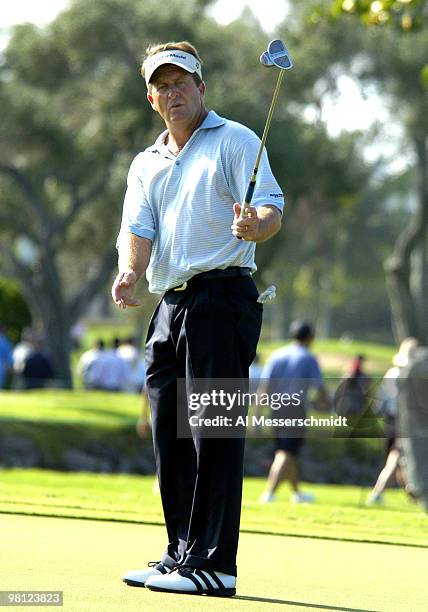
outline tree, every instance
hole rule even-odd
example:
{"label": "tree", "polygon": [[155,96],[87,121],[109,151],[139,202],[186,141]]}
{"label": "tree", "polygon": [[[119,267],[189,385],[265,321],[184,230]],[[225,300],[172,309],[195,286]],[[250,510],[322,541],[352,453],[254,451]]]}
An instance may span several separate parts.
{"label": "tree", "polygon": [[[145,101],[145,86],[139,75],[139,63],[146,45],[167,39],[190,39],[205,58],[204,75],[207,82],[207,104],[220,114],[242,122],[261,134],[275,80],[274,73],[260,65],[257,59],[266,44],[266,36],[249,16],[224,28],[205,15],[206,0],[173,1],[161,7],[156,0],[100,0],[94,4],[76,0],[45,29],[28,25],[16,26],[0,67],[0,104],[2,109],[0,167],[2,272],[21,279],[34,318],[42,324],[61,378],[70,385],[69,351],[69,329],[99,291],[105,291],[115,266],[114,240],[118,230],[127,170],[134,154],[151,144],[164,127]],[[298,68],[287,76],[269,136],[268,152],[276,177],[285,187],[294,215],[286,215],[287,239],[281,236],[258,247],[258,262],[268,278],[283,258],[311,255],[311,273],[320,269],[325,279],[335,254],[331,239],[336,219],[348,224],[359,204],[356,189],[368,172],[351,141],[332,141],[321,124],[315,127],[301,116],[308,103],[319,108],[323,93],[334,86],[340,48],[339,64],[355,53],[354,26],[336,28],[333,24],[313,23],[306,26],[300,4],[285,32]],[[312,243],[300,239],[299,219],[314,226]],[[335,269],[335,300],[340,300],[340,269]],[[283,268],[284,284],[292,282]],[[326,252],[314,251],[314,244]],[[293,276],[300,265],[293,265]]]}
{"label": "tree", "polygon": [[[295,6],[292,13],[278,29],[278,35],[288,43],[296,68],[285,76],[283,95],[286,101],[279,108],[268,143],[268,151],[273,160],[280,159],[284,170],[284,187],[287,197],[283,236],[278,236],[259,251],[258,261],[265,267],[264,278],[267,283],[276,283],[283,301],[275,307],[275,335],[286,333],[291,318],[304,316],[316,322],[318,336],[341,332],[340,326],[335,324],[337,312],[341,314],[354,307],[351,297],[349,278],[358,275],[363,285],[366,280],[356,264],[352,267],[352,232],[358,221],[363,225],[366,218],[362,213],[365,189],[361,188],[369,183],[372,170],[362,158],[361,134],[346,134],[334,139],[327,133],[322,111],[325,97],[337,91],[337,80],[355,55],[359,39],[352,24],[339,28],[330,20],[312,19],[314,3],[306,2]],[[377,308],[383,313],[387,303],[386,296],[382,295]],[[382,268],[373,272],[377,277],[376,287],[382,286]],[[313,118],[309,122],[305,116],[310,106]],[[275,246],[274,254],[269,248]]]}
{"label": "tree", "polygon": [[2,108],[0,171],[1,201],[1,247],[3,272],[20,280],[34,319],[44,330],[59,378],[65,386],[71,386],[69,328],[85,311],[91,301],[111,277],[116,261],[114,237],[118,229],[127,167],[132,156],[155,130],[154,119],[144,100],[144,89],[137,79],[142,40],[149,42],[173,34],[183,39],[191,36],[193,19],[201,12],[206,2],[188,3],[185,9],[177,1],[162,11],[157,2],[138,3],[130,0],[103,0],[89,5],[81,0],[77,0],[44,29],[28,24],[17,26],[5,51],[0,73],[0,104]]}
{"label": "tree", "polygon": [[[372,66],[368,71],[370,78],[377,80],[385,90],[392,103],[393,111],[404,127],[407,140],[413,150],[415,162],[414,171],[415,208],[408,224],[397,238],[392,254],[385,262],[385,266],[396,338],[399,342],[408,336],[414,336],[424,343],[428,340],[426,309],[427,288],[426,283],[426,249],[428,221],[428,120],[426,111],[428,100],[428,90],[421,78],[423,68],[426,63],[426,50],[428,46],[428,33],[423,30],[407,35],[396,36],[393,31],[383,29],[376,32],[371,41],[372,49],[376,48],[380,53],[372,55]],[[423,304],[423,309],[418,308],[418,304]]]}
{"label": "tree", "polygon": [[[428,290],[426,274],[427,257],[428,203],[428,122],[426,110],[428,101],[428,67],[426,53],[428,45],[428,32],[423,26],[426,22],[426,3],[417,0],[384,2],[335,2],[333,8],[338,12],[356,12],[363,16],[368,25],[373,24],[380,26],[399,21],[401,28],[374,27],[366,29],[363,47],[367,62],[360,71],[360,78],[378,83],[392,110],[393,116],[403,125],[406,136],[406,145],[412,148],[415,161],[414,188],[416,205],[408,224],[398,236],[392,254],[384,261],[395,336],[398,342],[409,336],[414,336],[424,343],[428,340],[426,309]],[[374,13],[378,19],[370,18]]]}

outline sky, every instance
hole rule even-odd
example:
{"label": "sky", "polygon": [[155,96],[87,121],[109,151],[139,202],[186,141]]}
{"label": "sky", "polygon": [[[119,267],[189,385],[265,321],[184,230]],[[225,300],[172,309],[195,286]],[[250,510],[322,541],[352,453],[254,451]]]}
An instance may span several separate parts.
{"label": "sky", "polygon": [[[345,75],[340,80],[340,96],[336,99],[328,99],[323,107],[322,117],[326,122],[328,131],[333,137],[343,131],[368,130],[373,126],[373,119],[389,124],[389,114],[374,91],[368,96],[363,97],[363,93],[357,83]],[[211,10],[211,14],[219,23],[226,24],[237,18],[245,7],[249,5],[268,35],[286,16],[288,3],[284,0],[218,0]],[[67,6],[69,0],[2,0],[0,7],[0,28],[6,28],[17,23],[28,21],[39,24],[48,23],[63,9]],[[394,157],[393,139],[377,148],[368,148],[365,155],[373,160],[377,157],[380,147],[383,154],[390,155],[395,158],[391,170],[400,171],[406,162],[400,156]],[[7,33],[0,30],[0,49],[7,44]],[[314,118],[314,113],[309,107],[306,112],[306,117],[309,121]]]}
{"label": "sky", "polygon": [[52,20],[56,15],[60,11],[67,6],[69,0],[3,0],[0,7],[0,21],[1,27],[7,27],[17,23],[28,21],[40,24],[46,23]]}
{"label": "sky", "polygon": [[[238,17],[247,4],[257,15],[262,26],[266,31],[270,31],[285,17],[287,2],[283,0],[218,0],[212,12],[213,16],[221,23],[226,24]],[[29,21],[40,24],[46,23],[53,19],[58,12],[68,5],[68,0],[3,0],[0,10],[0,20],[1,26],[7,26],[24,21]]]}

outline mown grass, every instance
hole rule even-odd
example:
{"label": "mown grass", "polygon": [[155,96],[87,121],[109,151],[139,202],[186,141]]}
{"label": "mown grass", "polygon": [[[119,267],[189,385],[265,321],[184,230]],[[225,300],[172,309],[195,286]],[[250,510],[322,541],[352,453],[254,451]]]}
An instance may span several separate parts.
{"label": "mown grass", "polygon": [[[141,411],[141,400],[138,395],[76,390],[77,391],[49,389],[24,392],[0,392],[0,417],[1,433],[31,440],[42,450],[47,465],[62,469],[63,462],[61,458],[67,448],[85,449],[86,445],[95,441],[100,444],[116,450],[122,454],[134,456],[142,442],[136,437],[135,426]],[[308,431],[308,445],[314,458],[319,458],[323,462],[338,462],[345,456],[351,456],[355,461],[364,463],[367,459],[371,460],[381,454],[383,445],[381,425],[372,418],[369,422],[369,428],[361,429],[359,436],[353,439],[342,438],[343,434],[331,428],[325,427],[319,431],[314,428]],[[250,443],[261,444],[267,441],[261,438],[256,441],[251,439],[255,434],[249,429],[247,437]],[[270,438],[271,433],[265,428],[264,435]],[[313,413],[320,417],[329,416],[322,413]],[[150,444],[150,440],[146,440],[145,444]]]}
{"label": "mown grass", "polygon": [[[367,508],[364,503],[368,491],[357,487],[335,485],[307,485],[303,488],[315,493],[317,502],[310,505],[294,505],[289,500],[289,491],[286,485],[279,491],[277,503],[260,505],[258,499],[264,487],[264,480],[259,478],[247,478],[244,483],[243,506],[241,527],[243,531],[401,544],[428,546],[428,517],[399,490],[387,490],[385,507]],[[164,524],[159,495],[153,493],[154,478],[145,476],[74,473],[61,473],[52,471],[11,469],[0,471],[0,512],[124,521],[153,524]]]}
{"label": "mown grass", "polygon": [[0,392],[0,419],[7,418],[34,421],[66,422],[70,424],[81,424],[98,426],[105,428],[134,423],[139,414],[140,404],[140,398],[136,395],[121,393],[120,394],[94,391],[45,389],[25,392]]}
{"label": "mown grass", "polygon": [[[17,440],[26,441],[33,454],[33,459],[19,456],[13,450],[4,456],[4,466],[41,466],[59,470],[78,469],[74,459],[70,460],[70,452],[84,453],[85,461],[92,459],[97,462],[98,469],[106,469],[106,460],[112,471],[127,469],[135,471],[139,456],[152,457],[147,451],[151,446],[151,437],[143,441],[136,436],[135,426],[141,411],[141,399],[135,395],[97,392],[57,390],[52,389],[27,392],[0,392],[0,440],[11,441]],[[308,430],[307,452],[312,461],[320,463],[324,476],[323,480],[329,482],[349,482],[349,460],[359,467],[357,482],[369,484],[374,478],[373,471],[381,460],[384,445],[380,426],[370,420],[370,430],[366,429],[356,437],[350,438],[342,437],[343,433],[330,428]],[[248,430],[246,467],[247,473],[254,474],[249,452],[263,445],[263,452],[269,462],[271,432],[265,428],[264,438],[258,437],[261,433]],[[34,458],[34,452],[37,457],[37,464]],[[318,412],[317,416],[326,416]]]}

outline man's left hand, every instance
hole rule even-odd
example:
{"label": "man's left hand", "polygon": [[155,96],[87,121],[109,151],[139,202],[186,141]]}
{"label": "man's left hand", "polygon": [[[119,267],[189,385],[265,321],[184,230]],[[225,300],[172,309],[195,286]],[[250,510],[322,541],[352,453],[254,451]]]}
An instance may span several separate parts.
{"label": "man's left hand", "polygon": [[151,425],[149,421],[144,419],[139,419],[136,425],[136,431],[138,435],[141,439],[145,439],[149,437],[151,432]]}
{"label": "man's left hand", "polygon": [[231,227],[233,235],[246,241],[256,241],[258,235],[260,220],[257,215],[257,208],[250,206],[245,209],[245,217],[241,219],[240,216],[242,206],[238,203],[234,203],[233,207],[234,213],[234,219]]}

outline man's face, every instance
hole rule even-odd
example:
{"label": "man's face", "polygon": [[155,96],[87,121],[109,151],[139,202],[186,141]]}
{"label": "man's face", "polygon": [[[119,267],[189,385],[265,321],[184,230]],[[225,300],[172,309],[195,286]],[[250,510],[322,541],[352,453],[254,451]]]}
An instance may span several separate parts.
{"label": "man's face", "polygon": [[199,116],[205,91],[205,85],[203,82],[197,86],[192,75],[185,70],[169,63],[158,68],[155,72],[151,81],[151,85],[147,98],[154,110],[158,112],[164,121],[171,124],[184,125],[191,123]]}

